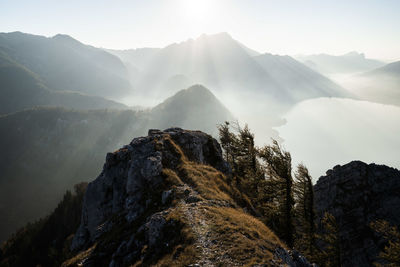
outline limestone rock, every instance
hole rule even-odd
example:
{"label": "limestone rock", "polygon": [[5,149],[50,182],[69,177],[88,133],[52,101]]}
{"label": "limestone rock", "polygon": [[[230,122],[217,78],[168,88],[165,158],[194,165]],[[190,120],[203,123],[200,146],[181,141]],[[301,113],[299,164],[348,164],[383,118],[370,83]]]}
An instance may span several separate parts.
{"label": "limestone rock", "polygon": [[[101,230],[101,225],[115,214],[123,212],[127,221],[132,222],[143,214],[143,212],[157,199],[152,199],[152,192],[157,190],[163,181],[162,172],[163,166],[168,167],[179,161],[179,153],[174,153],[173,144],[168,142],[169,138],[183,150],[183,154],[191,161],[212,166],[224,173],[229,173],[228,164],[223,160],[221,149],[217,141],[210,136],[199,131],[189,131],[178,128],[171,128],[164,131],[151,129],[148,136],[133,139],[130,144],[115,152],[107,154],[103,170],[97,179],[89,184],[84,200],[81,223],[72,243],[72,250],[79,250],[89,243],[95,240]],[[164,193],[163,202],[168,198],[170,193]]]}
{"label": "limestone rock", "polygon": [[370,229],[369,224],[378,219],[383,219],[395,225],[400,225],[400,171],[383,165],[367,164],[360,161],[354,161],[342,166],[338,165],[331,170],[327,171],[326,176],[321,176],[315,186],[315,199],[317,212],[320,218],[326,210],[335,217],[339,227],[342,256],[342,266],[371,266],[376,259],[377,254],[382,247],[383,241]]}

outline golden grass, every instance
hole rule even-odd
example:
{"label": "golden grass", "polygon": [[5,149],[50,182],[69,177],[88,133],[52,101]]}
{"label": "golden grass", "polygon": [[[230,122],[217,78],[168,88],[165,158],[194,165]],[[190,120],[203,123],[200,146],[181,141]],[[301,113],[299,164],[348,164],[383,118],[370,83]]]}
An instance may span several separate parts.
{"label": "golden grass", "polygon": [[168,186],[178,186],[183,185],[183,183],[181,179],[179,177],[176,172],[171,169],[165,168],[163,168],[162,173],[164,180]]}
{"label": "golden grass", "polygon": [[184,214],[182,206],[180,205],[172,209],[171,209],[166,217],[167,220],[173,220],[179,223],[182,227],[180,230],[181,242],[173,248],[172,253],[167,254],[162,257],[154,266],[186,266],[195,262],[198,257],[199,252],[197,250],[194,246],[195,236],[191,228],[187,219],[183,214]]}
{"label": "golden grass", "polygon": [[243,266],[252,266],[256,264],[268,264],[273,257],[276,246],[284,246],[275,234],[259,220],[239,209],[224,207],[218,207],[208,206],[204,204],[196,207],[198,211],[196,215],[192,217],[192,221],[188,221],[184,211],[188,207],[184,204],[176,207],[168,213],[166,219],[171,220],[179,221],[183,226],[180,233],[182,237],[182,242],[174,247],[173,251],[163,256],[154,266],[186,266],[194,263],[201,258],[201,249],[196,247],[196,234],[192,228],[194,224],[203,225],[205,233],[210,233],[207,236],[211,243],[210,251],[214,251],[210,256],[212,261],[217,265],[224,266],[228,266],[230,262],[239,263]]}
{"label": "golden grass", "polygon": [[226,178],[223,174],[210,166],[198,164],[192,162],[189,164],[181,164],[180,170],[181,178],[187,183],[191,186],[204,198],[210,200],[222,200],[227,201],[233,204],[234,202],[231,196],[233,192],[231,188],[227,185]]}
{"label": "golden grass", "polygon": [[62,263],[61,267],[80,266],[81,266],[80,264],[84,259],[89,257],[96,247],[97,244],[94,244],[93,246],[86,250],[79,253],[72,258]]}
{"label": "golden grass", "polygon": [[273,258],[274,249],[278,246],[283,246],[283,245],[277,236],[266,226],[262,222],[240,210],[232,208],[222,207],[215,207],[205,206],[203,210],[208,222],[211,226],[214,236],[218,241],[217,246],[229,256],[233,260],[241,263],[245,266],[251,266],[255,264],[264,264]]}
{"label": "golden grass", "polygon": [[[168,250],[158,259],[153,262],[145,259],[137,261],[134,266],[150,265],[157,266],[186,266],[200,260],[204,252],[197,245],[202,242],[197,239],[204,233],[210,241],[207,245],[213,253],[209,256],[215,261],[216,265],[229,266],[229,262],[239,263],[244,266],[251,266],[255,264],[268,264],[273,257],[274,250],[278,246],[284,246],[274,233],[259,220],[248,214],[240,208],[233,208],[222,206],[212,206],[214,202],[208,200],[226,201],[233,207],[251,207],[250,200],[235,187],[229,184],[229,179],[222,173],[210,166],[189,161],[180,148],[169,136],[164,136],[159,140],[155,140],[156,149],[168,151],[166,157],[163,156],[163,167],[162,174],[164,178],[166,188],[173,188],[187,184],[197,191],[203,201],[195,203],[191,206],[183,202],[178,198],[174,200],[166,216],[166,220],[172,220],[179,225],[177,232],[178,241],[175,246]],[[93,248],[80,253],[75,257],[64,263],[63,266],[74,266],[91,253]],[[114,235],[119,233],[112,233],[110,239]]]}

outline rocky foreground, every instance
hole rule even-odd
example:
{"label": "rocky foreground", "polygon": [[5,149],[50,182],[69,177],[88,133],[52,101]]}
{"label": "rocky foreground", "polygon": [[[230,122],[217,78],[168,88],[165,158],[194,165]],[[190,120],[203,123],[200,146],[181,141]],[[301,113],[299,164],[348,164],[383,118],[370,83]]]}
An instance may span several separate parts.
{"label": "rocky foreground", "polygon": [[[103,169],[97,179],[88,184],[82,183],[75,186],[75,193],[67,192],[52,214],[21,229],[13,237],[0,247],[0,266],[184,266],[281,266],[304,267],[313,266],[298,252],[289,250],[269,228],[257,218],[257,214],[246,195],[242,194],[231,181],[231,169],[223,159],[220,146],[214,138],[202,132],[171,128],[163,131],[149,130],[148,136],[133,139],[131,143],[112,153],[107,154]],[[378,254],[388,242],[371,229],[370,223],[380,219],[396,226],[400,225],[400,171],[386,166],[355,161],[343,166],[336,166],[320,179],[314,187],[317,225],[326,211],[336,218],[340,247],[341,266],[373,266],[373,262],[379,262]]]}
{"label": "rocky foreground", "polygon": [[295,252],[291,252],[285,249],[285,245],[260,221],[251,215],[252,207],[249,201],[235,188],[229,186],[229,167],[222,157],[221,149],[217,141],[205,133],[172,128],[164,131],[150,130],[147,137],[136,138],[128,145],[113,153],[108,154],[103,170],[97,179],[89,184],[83,201],[81,224],[73,239],[71,248],[77,254],[63,263],[63,266],[131,266],[147,265],[170,266],[241,266],[245,265],[258,266],[280,266],[285,263],[291,266],[310,266],[304,257]]}

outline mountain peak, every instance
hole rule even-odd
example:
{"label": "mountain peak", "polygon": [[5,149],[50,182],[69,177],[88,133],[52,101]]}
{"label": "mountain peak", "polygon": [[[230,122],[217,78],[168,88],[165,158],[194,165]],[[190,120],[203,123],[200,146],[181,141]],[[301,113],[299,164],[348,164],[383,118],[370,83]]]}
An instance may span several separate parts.
{"label": "mountain peak", "polygon": [[52,39],[61,42],[71,45],[83,45],[83,44],[69,35],[65,34],[58,34],[50,38]]}
{"label": "mountain peak", "polygon": [[179,91],[175,94],[167,99],[161,104],[160,105],[168,103],[172,101],[177,101],[183,103],[187,101],[193,102],[192,101],[196,102],[200,104],[204,104],[203,101],[209,101],[213,100],[218,101],[212,92],[204,86],[200,84],[195,84],[186,89],[183,89]]}
{"label": "mountain peak", "polygon": [[193,94],[206,96],[211,97],[215,97],[211,92],[211,91],[204,86],[200,84],[195,84],[186,89],[181,90],[180,92],[184,92],[188,94]]}
{"label": "mountain peak", "polygon": [[360,53],[356,51],[352,51],[350,52],[349,52],[343,55],[343,56],[348,57],[354,57],[365,58],[365,54],[364,53]]}
{"label": "mountain peak", "polygon": [[199,126],[204,129],[213,134],[216,134],[216,129],[215,125],[228,121],[233,120],[234,118],[230,111],[221,103],[209,89],[201,85],[194,85],[186,89],[181,90],[152,109],[151,113],[153,114],[154,119],[153,121],[154,125],[160,125],[163,127],[170,127],[173,125],[186,128],[198,129]]}

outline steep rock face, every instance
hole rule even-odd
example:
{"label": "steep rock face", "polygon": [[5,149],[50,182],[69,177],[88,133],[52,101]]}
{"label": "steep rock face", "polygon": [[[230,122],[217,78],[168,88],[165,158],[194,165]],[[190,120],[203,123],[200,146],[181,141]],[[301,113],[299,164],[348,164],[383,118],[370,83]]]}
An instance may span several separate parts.
{"label": "steep rock face", "polygon": [[[125,219],[131,223],[143,213],[151,200],[145,193],[146,189],[151,190],[158,189],[163,181],[162,171],[163,165],[176,168],[180,159],[179,151],[175,151],[171,146],[178,145],[184,154],[189,160],[202,164],[208,164],[225,173],[229,171],[228,165],[223,160],[220,147],[216,140],[201,132],[194,132],[184,131],[178,128],[171,128],[162,132],[158,130],[149,130],[149,136],[134,139],[130,144],[113,153],[108,153],[103,171],[98,178],[89,185],[85,196],[81,224],[73,242],[73,249],[77,249],[89,241],[93,241],[103,229],[98,227],[115,213],[125,212]],[[164,192],[164,199],[168,193]]]}
{"label": "steep rock face", "polygon": [[327,171],[327,175],[320,178],[315,186],[315,196],[316,208],[320,218],[324,212],[328,212],[335,216],[338,224],[340,234],[342,266],[371,266],[382,247],[383,241],[373,232],[369,226],[370,223],[378,219],[383,219],[395,225],[400,225],[400,171],[383,165],[369,164],[369,165],[359,161],[354,161],[342,166],[338,165],[331,170]]}
{"label": "steep rock face", "polygon": [[250,203],[236,188],[230,186],[229,167],[222,157],[221,149],[217,141],[205,133],[172,128],[164,131],[149,130],[149,136],[136,138],[128,145],[113,153],[107,154],[103,170],[99,177],[88,185],[83,204],[81,224],[73,239],[71,249],[76,252],[74,257],[64,262],[63,266],[73,266],[81,264],[85,266],[137,266],[141,265],[172,266],[280,266],[284,264],[291,266],[310,266],[305,258],[295,252],[286,250],[280,240],[260,221],[246,212],[253,209]]}

